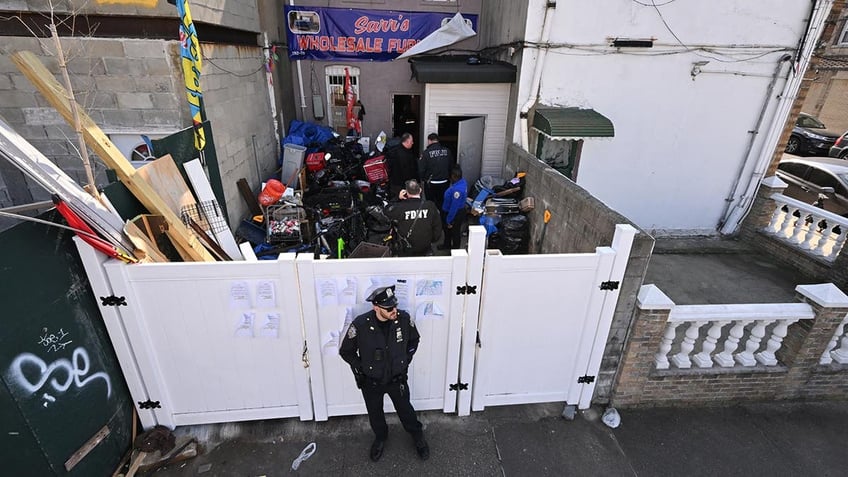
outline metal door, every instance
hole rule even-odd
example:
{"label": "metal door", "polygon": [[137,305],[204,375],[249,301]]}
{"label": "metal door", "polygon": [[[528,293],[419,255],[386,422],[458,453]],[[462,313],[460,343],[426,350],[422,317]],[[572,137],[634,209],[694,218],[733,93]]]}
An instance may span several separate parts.
{"label": "metal door", "polygon": [[462,169],[464,177],[470,189],[479,178],[481,173],[482,163],[483,137],[484,133],[485,121],[485,117],[475,117],[475,118],[464,120],[458,122],[457,157],[458,163]]}

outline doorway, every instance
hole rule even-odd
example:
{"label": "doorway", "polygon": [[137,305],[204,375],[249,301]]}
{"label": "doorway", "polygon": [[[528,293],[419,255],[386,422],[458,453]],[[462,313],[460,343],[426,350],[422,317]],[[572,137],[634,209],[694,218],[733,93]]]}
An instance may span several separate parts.
{"label": "doorway", "polygon": [[397,94],[392,96],[392,137],[399,137],[405,133],[409,133],[413,135],[415,141],[420,144],[424,142],[420,136],[420,95],[407,95]]}
{"label": "doorway", "polygon": [[463,172],[463,176],[471,188],[481,175],[482,163],[483,137],[485,122],[485,116],[461,116],[439,115],[438,120],[438,133],[441,144],[449,148],[453,153]]}

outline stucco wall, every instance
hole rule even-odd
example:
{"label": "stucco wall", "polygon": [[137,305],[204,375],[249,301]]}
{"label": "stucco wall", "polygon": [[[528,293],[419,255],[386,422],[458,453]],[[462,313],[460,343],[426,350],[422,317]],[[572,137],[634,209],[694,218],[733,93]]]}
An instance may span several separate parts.
{"label": "stucco wall", "polygon": [[[661,234],[713,234],[723,214],[730,190],[746,158],[746,149],[780,56],[795,49],[805,29],[810,9],[809,1],[771,0],[754,4],[741,0],[721,0],[713,2],[672,2],[658,7],[662,20],[656,9],[626,0],[600,2],[569,0],[557,2],[550,41],[555,46],[546,56],[541,85],[541,104],[595,109],[611,119],[616,128],[614,139],[585,141],[577,182],[605,203],[625,214],[645,229]],[[544,0],[531,0],[526,28],[528,40],[537,41],[542,29]],[[535,53],[524,52],[518,106],[528,98]],[[609,37],[633,38],[655,38],[654,48],[609,48]],[[751,159],[757,158],[775,109],[769,107],[752,149]],[[717,56],[717,47],[731,45],[760,45],[743,55],[743,50],[727,50],[732,56]],[[770,100],[771,104],[782,89],[789,67],[784,65]],[[695,62],[709,61],[694,78],[691,73]],[[676,39],[664,24],[663,19],[680,39]],[[520,138],[516,127],[512,140]]]}

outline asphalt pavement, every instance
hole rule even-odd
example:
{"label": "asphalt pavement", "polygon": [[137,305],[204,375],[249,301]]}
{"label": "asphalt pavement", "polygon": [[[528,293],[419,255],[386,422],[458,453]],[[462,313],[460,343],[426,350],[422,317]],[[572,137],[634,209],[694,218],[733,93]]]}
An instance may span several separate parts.
{"label": "asphalt pavement", "polygon": [[[496,407],[463,418],[434,411],[421,413],[432,455],[428,461],[419,460],[411,441],[393,415],[389,415],[390,435],[383,458],[375,464],[367,458],[371,435],[365,416],[333,418],[325,422],[302,422],[292,419],[178,428],[177,434],[195,436],[205,449],[197,458],[149,473],[154,476],[273,476],[292,475],[315,476],[405,475],[424,476],[699,476],[703,475],[746,476],[845,475],[848,463],[845,445],[848,438],[848,402],[819,402],[811,403],[761,403],[722,408],[665,408],[620,410],[621,425],[613,430],[601,422],[601,408],[580,411],[572,422],[561,417],[562,407],[560,403]],[[309,442],[315,442],[318,450],[295,471],[291,470],[292,463]]]}

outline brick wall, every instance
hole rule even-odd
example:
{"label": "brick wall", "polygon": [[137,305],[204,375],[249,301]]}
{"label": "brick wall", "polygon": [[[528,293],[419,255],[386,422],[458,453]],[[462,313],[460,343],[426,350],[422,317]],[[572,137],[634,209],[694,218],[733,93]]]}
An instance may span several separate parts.
{"label": "brick wall", "polygon": [[[612,404],[618,407],[659,406],[676,406],[712,404],[728,404],[743,401],[786,399],[844,399],[848,388],[848,365],[820,365],[819,361],[843,318],[848,314],[848,297],[831,287],[831,292],[842,297],[842,303],[823,305],[815,298],[798,294],[798,299],[811,305],[815,314],[815,319],[798,322],[789,327],[783,346],[776,355],[780,364],[773,367],[728,368],[656,369],[653,357],[658,351],[673,303],[668,306],[637,306],[632,332],[626,346],[619,376],[613,393]],[[763,339],[761,350],[768,340]]]}
{"label": "brick wall", "polygon": [[[616,224],[629,224],[640,230],[634,240],[610,331],[597,381],[594,402],[608,402],[625,341],[631,322],[638,292],[642,284],[655,240],[624,216],[611,209],[582,188],[516,145],[510,145],[507,150],[503,176],[512,178],[517,170],[527,172],[525,195],[535,197],[535,209],[528,214],[531,230],[531,250],[537,253],[577,253],[594,252],[595,247],[611,245]],[[545,208],[552,212],[541,250],[538,246]]]}

